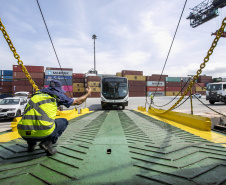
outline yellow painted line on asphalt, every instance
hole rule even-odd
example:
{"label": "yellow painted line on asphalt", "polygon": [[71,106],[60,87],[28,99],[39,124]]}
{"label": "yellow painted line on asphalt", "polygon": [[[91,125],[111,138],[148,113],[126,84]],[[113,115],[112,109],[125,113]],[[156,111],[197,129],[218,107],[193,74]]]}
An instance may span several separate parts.
{"label": "yellow painted line on asphalt", "polygon": [[221,144],[222,146],[226,147],[226,136],[210,131],[206,131],[200,130],[184,125],[177,122],[168,120],[164,118],[159,117],[154,115],[152,115],[145,111],[135,110],[136,111],[151,117],[160,121],[162,121],[176,127],[186,131],[202,138],[208,140],[212,142]]}

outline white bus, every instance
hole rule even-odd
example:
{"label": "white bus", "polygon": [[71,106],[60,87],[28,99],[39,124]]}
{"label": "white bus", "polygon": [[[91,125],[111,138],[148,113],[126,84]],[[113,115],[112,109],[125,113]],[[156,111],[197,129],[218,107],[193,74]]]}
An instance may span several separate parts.
{"label": "white bus", "polygon": [[122,106],[122,109],[124,109],[126,105],[127,107],[128,105],[129,92],[128,85],[128,79],[125,77],[103,77],[101,80],[101,105],[103,109],[114,106]]}
{"label": "white bus", "polygon": [[206,100],[209,100],[210,104],[214,104],[216,102],[225,102],[226,104],[226,82],[219,82],[215,83],[211,83],[207,84],[206,89]]}

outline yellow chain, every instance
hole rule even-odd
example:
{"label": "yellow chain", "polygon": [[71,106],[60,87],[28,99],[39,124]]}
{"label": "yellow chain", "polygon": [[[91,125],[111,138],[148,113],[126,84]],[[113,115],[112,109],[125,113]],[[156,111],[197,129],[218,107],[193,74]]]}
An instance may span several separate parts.
{"label": "yellow chain", "polygon": [[188,92],[189,92],[192,87],[197,79],[198,79],[199,75],[202,73],[202,69],[204,69],[206,65],[206,64],[209,60],[210,55],[212,55],[213,51],[217,44],[219,39],[220,39],[221,36],[224,31],[226,23],[226,17],[225,17],[222,22],[221,28],[219,29],[215,38],[208,52],[207,51],[207,55],[204,59],[204,62],[200,65],[200,69],[198,70],[197,70],[196,74],[193,78],[191,82],[190,80],[190,83],[187,88],[179,99],[172,107],[167,110],[163,110],[160,112],[155,111],[156,113],[160,113],[160,114],[168,112],[174,109],[181,101],[187,93]]}
{"label": "yellow chain", "polygon": [[22,60],[20,60],[20,56],[19,55],[16,51],[15,47],[14,47],[8,34],[7,33],[5,28],[0,18],[0,28],[2,32],[5,39],[9,46],[11,51],[13,52],[14,56],[18,61],[18,65],[20,65],[22,69],[22,70],[25,74],[29,81],[32,85],[35,91],[38,91],[39,90],[37,86],[36,86],[34,81],[32,79],[29,73],[26,68],[23,64]]}

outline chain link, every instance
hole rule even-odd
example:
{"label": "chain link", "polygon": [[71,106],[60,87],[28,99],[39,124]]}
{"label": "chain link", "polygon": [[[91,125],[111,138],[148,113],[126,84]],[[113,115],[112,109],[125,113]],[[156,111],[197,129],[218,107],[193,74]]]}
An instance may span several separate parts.
{"label": "chain link", "polygon": [[225,17],[222,22],[221,28],[219,29],[215,38],[210,48],[207,53],[207,55],[204,59],[204,62],[200,65],[200,69],[197,70],[196,74],[191,81],[187,88],[177,102],[171,107],[167,110],[163,110],[157,111],[153,109],[151,109],[157,113],[162,114],[170,111],[174,109],[181,101],[184,97],[191,89],[195,82],[198,78],[201,73],[202,73],[202,69],[204,69],[206,65],[206,64],[209,60],[210,55],[212,55],[213,51],[217,44],[217,43],[219,40],[225,28],[226,22],[226,17]]}
{"label": "chain link", "polygon": [[10,38],[0,18],[0,28],[2,32],[5,39],[9,46],[11,51],[13,52],[15,59],[19,60],[18,61],[18,65],[20,65],[22,69],[22,70],[25,74],[29,81],[32,85],[35,91],[38,91],[39,90],[37,86],[36,84],[35,86],[35,82],[32,79],[29,73],[26,68],[23,64],[22,60],[21,60],[19,55],[16,51],[15,47],[14,47]]}

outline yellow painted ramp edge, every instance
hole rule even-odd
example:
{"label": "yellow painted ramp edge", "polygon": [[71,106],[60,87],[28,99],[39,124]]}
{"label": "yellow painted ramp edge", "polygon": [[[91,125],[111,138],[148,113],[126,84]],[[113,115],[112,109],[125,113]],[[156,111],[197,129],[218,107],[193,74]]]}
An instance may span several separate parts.
{"label": "yellow painted ramp edge", "polygon": [[[205,130],[201,130],[200,127],[203,128],[207,128],[202,125],[203,126],[198,126],[195,128],[196,125],[195,122],[200,123],[200,120],[206,121],[206,117],[203,117],[203,119],[199,118],[203,116],[201,116],[196,120],[195,121],[196,116],[192,115],[188,115],[191,116],[194,116],[193,119],[187,119],[188,117],[189,116],[183,113],[181,113],[176,122],[176,120],[170,120],[170,119],[173,115],[171,114],[175,113],[179,113],[171,111],[171,113],[169,117],[166,116],[166,114],[163,118],[162,114],[152,114],[153,111],[149,111],[147,112],[145,107],[138,107],[138,110],[134,110],[136,111],[144,114],[153,118],[164,122],[169,124],[186,131],[202,138],[210,141],[216,143],[222,144],[222,146],[226,147],[226,136],[216,133],[211,131],[211,125],[208,124],[210,123],[207,123],[208,127],[209,128]],[[184,123],[187,118],[186,124]],[[175,114],[174,117],[177,115],[179,114]],[[185,115],[183,118],[183,114]],[[206,124],[204,123],[203,123],[201,124]],[[209,117],[207,120],[208,121]]]}
{"label": "yellow painted ramp edge", "polygon": [[[0,142],[6,142],[22,137],[18,134],[17,125],[19,121],[20,121],[22,117],[18,117],[14,118],[13,122],[11,122],[12,132],[11,132],[4,134],[0,135]],[[65,119],[70,120],[72,119],[83,115],[94,111],[89,111],[88,107],[80,110],[80,114],[79,114],[77,109],[68,110],[64,111],[58,111],[56,117],[56,119],[61,118],[67,118]]]}

